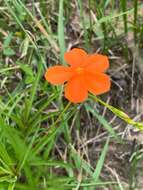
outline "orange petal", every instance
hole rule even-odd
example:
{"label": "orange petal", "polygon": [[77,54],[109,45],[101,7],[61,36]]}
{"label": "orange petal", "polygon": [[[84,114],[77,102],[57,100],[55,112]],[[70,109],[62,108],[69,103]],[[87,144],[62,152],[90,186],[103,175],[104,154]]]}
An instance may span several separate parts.
{"label": "orange petal", "polygon": [[111,84],[110,77],[107,75],[103,73],[95,73],[97,74],[93,73],[95,74],[91,73],[86,73],[84,77],[85,77],[85,83],[88,90],[90,92],[96,95],[102,94],[110,90]]}
{"label": "orange petal", "polygon": [[45,76],[46,80],[53,84],[62,84],[66,81],[70,79],[73,75],[72,69],[68,67],[61,66],[57,65],[59,66],[54,66],[48,69],[47,70],[45,74]]}
{"label": "orange petal", "polygon": [[65,61],[70,65],[74,67],[78,67],[83,65],[85,59],[88,55],[87,54],[84,50],[76,48],[75,48],[71,50],[70,51],[65,53],[64,56]]}
{"label": "orange petal", "polygon": [[88,95],[88,92],[84,84],[82,76],[77,76],[75,77],[74,77],[70,80],[68,82],[65,87],[65,97],[70,101],[74,103],[78,103],[82,102],[87,99]]}
{"label": "orange petal", "polygon": [[109,62],[108,57],[100,54],[95,54],[88,56],[88,58],[86,60],[86,69],[91,72],[97,71],[99,72],[103,72],[108,69],[109,65]]}

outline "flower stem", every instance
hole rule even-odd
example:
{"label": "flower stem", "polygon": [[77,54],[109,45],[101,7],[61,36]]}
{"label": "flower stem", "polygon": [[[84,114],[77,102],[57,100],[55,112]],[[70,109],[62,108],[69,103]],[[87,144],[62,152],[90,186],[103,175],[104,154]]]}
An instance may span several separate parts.
{"label": "flower stem", "polygon": [[90,94],[90,97],[98,102],[109,109],[110,111],[123,120],[130,125],[132,125],[139,129],[140,130],[142,130],[143,132],[143,125],[142,123],[133,121],[128,115],[121,110],[114,107],[106,103],[99,98],[98,98],[95,96]]}

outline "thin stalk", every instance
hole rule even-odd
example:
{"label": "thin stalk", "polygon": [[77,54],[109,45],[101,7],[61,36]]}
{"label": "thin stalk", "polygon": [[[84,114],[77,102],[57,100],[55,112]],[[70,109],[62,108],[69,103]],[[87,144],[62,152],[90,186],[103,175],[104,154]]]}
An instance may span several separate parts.
{"label": "thin stalk", "polygon": [[[124,31],[126,35],[128,31],[127,22],[127,14],[123,14],[124,30]],[[127,10],[127,0],[121,0],[121,8],[123,12],[126,12]]]}
{"label": "thin stalk", "polygon": [[64,27],[64,0],[60,0],[59,3],[59,10],[58,25],[58,38],[60,49],[60,54],[62,63],[65,64],[64,58],[64,54],[66,50],[65,44],[65,40]]}
{"label": "thin stalk", "polygon": [[126,113],[119,109],[117,109],[117,108],[110,105],[103,101],[99,98],[98,98],[95,96],[91,94],[90,93],[90,97],[97,102],[99,102],[101,105],[106,107],[107,108],[118,117],[130,125],[131,125],[142,131],[143,131],[143,123],[139,122],[137,122],[131,119]]}
{"label": "thin stalk", "polygon": [[134,0],[134,41],[135,45],[137,41],[137,19],[138,5],[138,0]]}
{"label": "thin stalk", "polygon": [[92,5],[91,0],[89,0],[89,19],[90,25],[89,36],[89,40],[91,46],[92,43],[92,19],[91,15]]}

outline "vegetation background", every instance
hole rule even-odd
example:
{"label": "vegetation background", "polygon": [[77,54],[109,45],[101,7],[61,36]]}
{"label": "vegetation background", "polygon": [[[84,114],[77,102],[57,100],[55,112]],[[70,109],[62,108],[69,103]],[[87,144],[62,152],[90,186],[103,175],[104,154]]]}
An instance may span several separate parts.
{"label": "vegetation background", "polygon": [[142,121],[143,117],[143,14],[143,4],[141,0],[39,0],[0,0],[0,190],[94,190],[143,190],[143,156],[142,145],[143,135],[141,131],[122,121],[107,109],[94,100],[90,98],[84,103],[70,106],[67,100],[63,99],[62,88],[49,85],[43,76],[46,68],[56,64],[64,64],[63,55],[65,51],[75,47],[79,47],[85,49],[88,53],[98,52],[108,55],[110,60],[110,68],[108,72],[112,79],[112,88],[110,92],[100,97],[107,103],[123,110],[136,121]]}

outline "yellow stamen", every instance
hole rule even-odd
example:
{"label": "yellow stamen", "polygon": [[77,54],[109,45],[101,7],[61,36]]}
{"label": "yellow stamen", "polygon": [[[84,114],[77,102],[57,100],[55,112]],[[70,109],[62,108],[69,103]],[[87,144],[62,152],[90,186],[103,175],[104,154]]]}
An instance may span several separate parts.
{"label": "yellow stamen", "polygon": [[76,72],[79,74],[83,73],[83,71],[84,69],[80,67],[78,67],[77,69],[76,67]]}

